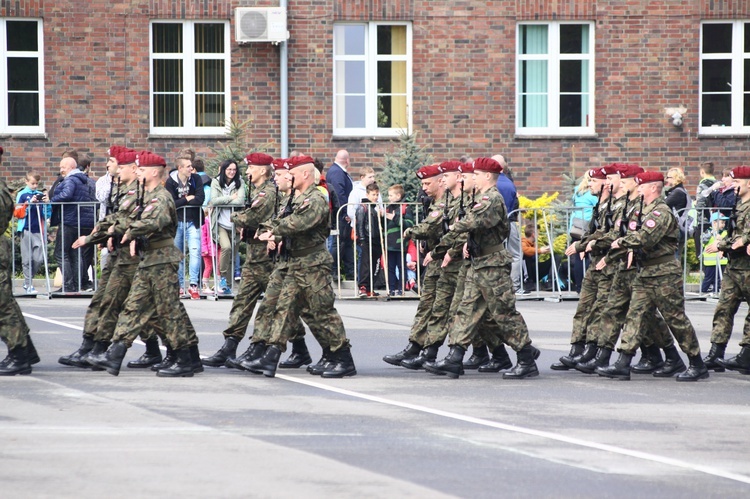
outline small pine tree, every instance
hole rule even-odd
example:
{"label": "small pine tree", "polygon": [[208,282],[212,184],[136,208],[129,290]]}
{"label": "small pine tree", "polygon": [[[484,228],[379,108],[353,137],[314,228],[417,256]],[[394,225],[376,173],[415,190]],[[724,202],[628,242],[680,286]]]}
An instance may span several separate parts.
{"label": "small pine tree", "polygon": [[270,142],[257,146],[251,144],[246,140],[252,120],[249,119],[243,122],[238,122],[231,118],[227,121],[227,136],[229,140],[217,142],[217,146],[210,148],[213,154],[212,158],[206,160],[205,164],[206,168],[206,173],[211,177],[218,175],[220,164],[224,161],[230,159],[237,162],[238,167],[244,165],[243,160],[247,154],[254,152],[266,152],[274,143]]}
{"label": "small pine tree", "polygon": [[416,142],[416,132],[411,134],[406,133],[400,134],[398,148],[392,153],[386,153],[384,157],[383,169],[379,174],[377,179],[382,191],[395,184],[400,184],[404,187],[405,195],[403,201],[410,202],[416,201],[421,184],[415,173],[421,167],[432,163],[432,158]]}

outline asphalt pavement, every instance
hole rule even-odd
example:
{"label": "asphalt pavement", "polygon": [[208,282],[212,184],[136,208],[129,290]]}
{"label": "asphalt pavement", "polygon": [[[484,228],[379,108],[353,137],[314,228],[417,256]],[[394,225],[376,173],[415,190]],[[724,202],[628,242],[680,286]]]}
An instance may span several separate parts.
{"label": "asphalt pavement", "polygon": [[[501,375],[470,372],[456,380],[390,366],[381,357],[404,348],[417,301],[336,301],[351,341],[358,376],[333,381],[309,375],[303,370],[280,370],[274,379],[221,368],[183,379],[157,378],[153,372],[123,368],[119,377],[62,366],[56,359],[78,348],[87,299],[19,299],[42,359],[31,375],[0,379],[0,497],[293,497],[444,497],[748,497],[750,493],[750,376],[733,373],[712,374],[706,382],[686,383],[635,375],[630,383],[548,368],[568,348],[572,318],[577,302],[520,301],[518,307],[527,321],[534,344],[542,350],[539,377],[520,381],[503,380]],[[198,332],[202,355],[209,356],[221,346],[231,301],[183,301]],[[699,334],[702,349],[708,350],[713,303],[688,302],[687,311]],[[741,308],[727,355],[737,354],[746,307]],[[126,363],[144,351],[137,343],[128,353]],[[321,351],[308,334],[308,344],[316,361]]]}

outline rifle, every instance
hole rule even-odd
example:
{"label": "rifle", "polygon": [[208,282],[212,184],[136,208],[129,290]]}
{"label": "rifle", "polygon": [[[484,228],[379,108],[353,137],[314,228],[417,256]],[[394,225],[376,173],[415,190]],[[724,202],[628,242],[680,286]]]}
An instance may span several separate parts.
{"label": "rifle", "polygon": [[[121,180],[119,176],[112,176],[110,186],[110,193],[107,199],[105,215],[109,215],[118,211],[119,207],[119,203]],[[112,195],[114,191],[114,199]]]}
{"label": "rifle", "polygon": [[[294,177],[292,177],[289,198],[288,196],[287,203],[284,209],[278,217],[282,219],[288,217],[293,213],[293,209],[292,205],[294,197]],[[283,236],[282,241],[281,248],[279,252],[279,257],[283,257],[287,262],[289,258],[289,245],[291,241],[291,238],[287,236]]]}
{"label": "rifle", "polygon": [[462,220],[465,217],[466,213],[464,203],[464,188],[465,182],[462,178],[460,181],[461,188],[461,192],[458,213],[457,212],[458,218],[458,220]]}
{"label": "rifle", "polygon": [[627,234],[627,226],[629,222],[628,210],[629,200],[629,196],[630,192],[628,191],[626,194],[625,206],[624,207],[621,219],[620,218],[619,235],[621,237],[625,237]]}
{"label": "rifle", "polygon": [[604,186],[602,186],[597,196],[597,202],[592,211],[592,215],[589,226],[588,233],[592,234],[597,231],[600,227],[599,222],[599,212],[602,195],[604,191]]}
{"label": "rifle", "polygon": [[731,240],[737,227],[737,207],[740,201],[739,186],[735,190],[735,199],[729,219],[726,226],[726,231],[727,233],[726,238],[727,242]]}
{"label": "rifle", "polygon": [[[634,252],[634,259],[636,264],[636,268],[639,273],[642,268],[642,264],[644,256],[643,249],[638,247]],[[636,221],[636,230],[641,230],[643,224],[642,221],[642,216],[644,197],[640,196],[639,202],[638,213]]]}
{"label": "rifle", "polygon": [[[136,204],[138,211],[136,215],[135,222],[141,219],[144,209],[145,183],[145,177],[141,182],[136,184]],[[143,260],[145,255],[145,250],[148,243],[147,239],[143,236],[136,237],[136,252],[140,259]]]}
{"label": "rifle", "polygon": [[609,192],[609,196],[607,205],[607,209],[605,213],[605,221],[604,228],[605,232],[611,231],[614,225],[612,218],[612,204],[613,200],[612,195],[613,191],[613,187],[614,186],[610,185]]}
{"label": "rifle", "polygon": [[449,230],[450,225],[450,221],[448,215],[448,201],[449,191],[446,189],[444,197],[444,203],[442,219],[442,224],[443,234],[446,234]]}

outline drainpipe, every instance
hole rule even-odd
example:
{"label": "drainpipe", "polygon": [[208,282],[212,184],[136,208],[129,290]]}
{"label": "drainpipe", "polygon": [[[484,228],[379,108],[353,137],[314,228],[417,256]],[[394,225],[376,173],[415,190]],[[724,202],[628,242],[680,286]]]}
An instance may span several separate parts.
{"label": "drainpipe", "polygon": [[[284,41],[280,43],[280,120],[281,130],[280,135],[281,157],[285,158],[288,157],[289,149],[288,97],[289,90],[288,87],[288,41]],[[287,8],[287,0],[280,0],[280,7]]]}

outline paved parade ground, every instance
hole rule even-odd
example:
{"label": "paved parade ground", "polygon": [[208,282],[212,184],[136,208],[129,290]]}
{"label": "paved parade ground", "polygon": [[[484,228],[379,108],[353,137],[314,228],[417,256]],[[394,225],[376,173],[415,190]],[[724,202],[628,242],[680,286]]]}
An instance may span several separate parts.
{"label": "paved parade ground", "polygon": [[[404,348],[417,302],[338,301],[359,374],[351,379],[331,380],[311,376],[303,370],[280,370],[275,380],[227,369],[211,369],[190,379],[157,378],[153,372],[123,368],[119,377],[62,366],[56,359],[78,348],[87,299],[19,299],[41,359],[30,376],[0,378],[0,496],[9,498],[46,497],[346,497],[658,497],[750,497],[750,377],[735,373],[711,374],[709,381],[686,383],[635,375],[629,383],[569,372],[552,372],[548,366],[569,349],[570,326],[577,302],[520,302],[518,307],[527,320],[534,344],[542,350],[539,377],[520,381],[501,380],[501,375],[470,372],[456,380],[390,366],[380,359]],[[201,339],[201,352],[205,357],[219,349],[232,301],[183,301]],[[713,303],[688,302],[687,311],[697,330],[704,355],[708,349]],[[736,355],[746,308],[742,307],[726,354]],[[125,362],[141,355],[144,346],[135,344]],[[316,361],[321,351],[308,334],[308,343]]]}

